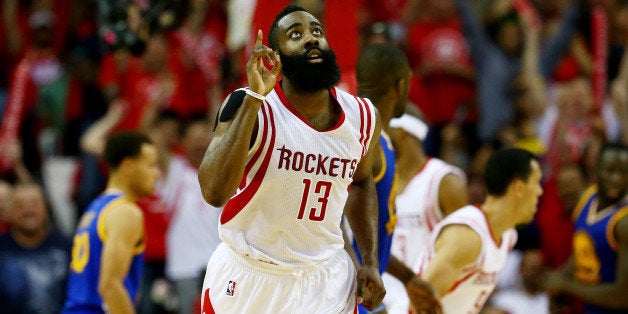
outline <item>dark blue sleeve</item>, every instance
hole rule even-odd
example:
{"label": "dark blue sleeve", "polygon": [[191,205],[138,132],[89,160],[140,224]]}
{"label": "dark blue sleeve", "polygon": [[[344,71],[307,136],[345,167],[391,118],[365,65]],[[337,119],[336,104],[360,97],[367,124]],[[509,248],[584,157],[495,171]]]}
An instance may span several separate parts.
{"label": "dark blue sleeve", "polygon": [[566,11],[563,16],[559,29],[556,34],[546,41],[541,48],[540,59],[540,70],[543,76],[547,78],[551,75],[557,65],[570,45],[572,39],[582,15],[583,10],[581,4],[572,4]]}
{"label": "dark blue sleeve", "polygon": [[498,49],[491,40],[486,32],[484,27],[481,22],[481,21],[474,11],[469,0],[456,0],[456,4],[461,19],[463,32],[466,40],[470,48],[475,64],[482,60],[482,56],[484,56],[490,52],[489,50]]}

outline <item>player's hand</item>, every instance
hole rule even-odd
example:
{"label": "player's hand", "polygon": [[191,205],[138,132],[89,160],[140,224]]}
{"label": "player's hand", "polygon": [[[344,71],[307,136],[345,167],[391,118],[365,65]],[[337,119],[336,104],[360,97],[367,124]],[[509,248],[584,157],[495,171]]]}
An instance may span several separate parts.
{"label": "player's hand", "polygon": [[[267,95],[274,87],[278,76],[281,70],[281,62],[278,53],[266,46],[262,44],[262,31],[258,29],[257,37],[254,48],[253,53],[246,66],[249,89],[261,95]],[[270,70],[263,64],[265,59],[272,67]]]}
{"label": "player's hand", "polygon": [[378,268],[374,266],[361,266],[357,273],[357,302],[363,305],[366,309],[371,310],[380,305],[386,293],[383,282],[381,279]]}
{"label": "player's hand", "polygon": [[414,276],[411,280],[406,283],[405,287],[412,307],[413,313],[420,314],[424,313],[437,314],[443,313],[440,303],[429,283],[422,280],[417,276]]}

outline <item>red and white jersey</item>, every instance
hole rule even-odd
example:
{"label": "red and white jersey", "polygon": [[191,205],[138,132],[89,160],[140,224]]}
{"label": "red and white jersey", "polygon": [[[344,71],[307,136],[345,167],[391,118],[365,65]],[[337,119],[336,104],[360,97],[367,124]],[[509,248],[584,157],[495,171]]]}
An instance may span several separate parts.
{"label": "red and white jersey", "polygon": [[373,136],[376,120],[375,109],[369,100],[356,97],[336,88],[329,89],[332,97],[337,101],[341,114],[338,123],[327,131],[318,131],[298,113],[278,85],[267,96],[258,114],[259,127],[255,142],[248,155],[244,176],[236,193],[225,206],[221,215],[219,228],[221,239],[237,252],[262,261],[289,266],[311,266],[327,260],[345,245],[340,227],[341,219],[354,173],[361,159],[367,152]]}
{"label": "red and white jersey", "polygon": [[508,229],[503,233],[500,246],[496,243],[484,212],[476,206],[468,205],[451,214],[435,226],[429,242],[422,254],[419,275],[425,271],[434,253],[434,244],[443,228],[450,225],[466,225],[475,231],[480,237],[482,244],[481,251],[475,262],[467,266],[453,287],[446,294],[441,297],[441,303],[443,307],[444,313],[478,313],[496,285],[498,276],[505,263],[508,254],[514,246],[517,240],[517,234],[514,228]]}
{"label": "red and white jersey", "polygon": [[439,201],[439,189],[441,181],[445,175],[452,173],[465,178],[464,171],[437,158],[429,158],[425,164],[408,183],[403,192],[396,197],[396,210],[397,220],[391,249],[391,253],[411,268],[414,272],[418,272],[421,252],[426,244],[435,225],[442,220],[443,216]]}

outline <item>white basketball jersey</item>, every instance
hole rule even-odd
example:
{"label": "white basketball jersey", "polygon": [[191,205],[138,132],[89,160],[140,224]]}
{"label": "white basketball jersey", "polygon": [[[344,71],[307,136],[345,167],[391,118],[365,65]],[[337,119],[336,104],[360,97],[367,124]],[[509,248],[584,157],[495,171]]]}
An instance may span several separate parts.
{"label": "white basketball jersey", "polygon": [[464,172],[455,166],[450,165],[439,159],[430,158],[419,172],[410,180],[402,193],[396,197],[396,209],[397,221],[393,237],[391,253],[407,265],[416,273],[419,269],[420,256],[423,248],[427,243],[432,230],[436,224],[442,220],[443,216],[439,203],[439,187],[442,180],[445,175],[452,173],[465,178]]}
{"label": "white basketball jersey", "polygon": [[168,177],[176,187],[177,197],[166,235],[167,254],[166,273],[167,277],[175,280],[197,278],[200,271],[204,270],[211,255],[220,242],[218,231],[218,224],[220,209],[213,207],[204,201],[197,176],[198,170],[193,166],[183,156],[173,156]]}
{"label": "white basketball jersey", "polygon": [[327,260],[343,247],[344,243],[340,223],[352,178],[358,164],[369,148],[376,122],[375,109],[369,100],[356,97],[333,87],[330,91],[342,112],[338,123],[327,131],[317,131],[293,108],[278,85],[267,95],[258,115],[259,127],[255,142],[248,155],[244,176],[236,193],[225,206],[220,219],[220,238],[239,253],[261,260],[281,265],[308,266]]}
{"label": "white basketball jersey", "polygon": [[434,253],[434,244],[442,229],[449,225],[467,225],[479,235],[482,242],[481,252],[475,262],[467,266],[451,290],[441,297],[441,303],[443,307],[444,313],[478,313],[488,297],[496,286],[498,275],[504,265],[507,256],[514,246],[517,240],[517,234],[515,229],[508,229],[502,234],[501,245],[497,245],[493,237],[484,212],[476,206],[468,205],[456,211],[448,216],[435,227],[429,242],[422,255],[419,275],[427,268],[431,257]]}

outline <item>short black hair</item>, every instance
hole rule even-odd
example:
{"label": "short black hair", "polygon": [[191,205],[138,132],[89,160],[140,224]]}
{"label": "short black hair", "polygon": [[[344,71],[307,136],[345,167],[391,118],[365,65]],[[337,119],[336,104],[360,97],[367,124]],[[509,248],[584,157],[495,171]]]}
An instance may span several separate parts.
{"label": "short black hair", "polygon": [[282,18],[291,13],[301,11],[309,13],[307,10],[300,6],[291,4],[285,7],[281,12],[277,14],[270,28],[268,35],[268,42],[269,48],[275,50],[279,50],[279,44],[278,23]]}
{"label": "short black hair", "polygon": [[406,55],[402,50],[391,44],[372,44],[365,47],[360,54],[357,62],[356,71],[358,86],[358,94],[363,97],[367,97],[374,101],[392,86],[396,85],[399,80],[404,78],[410,68]]}
{"label": "short black hair", "polygon": [[104,159],[107,165],[111,169],[117,169],[125,158],[135,158],[141,154],[141,148],[143,144],[152,144],[151,140],[143,133],[132,131],[120,131],[122,132],[115,133],[109,137],[105,145],[104,154]]}
{"label": "short black hair", "polygon": [[535,155],[526,150],[515,148],[503,148],[493,153],[487,162],[484,173],[485,181],[488,194],[495,196],[503,196],[506,192],[509,186],[514,180],[519,179],[523,181],[527,181],[532,171],[530,162],[536,159]]}

